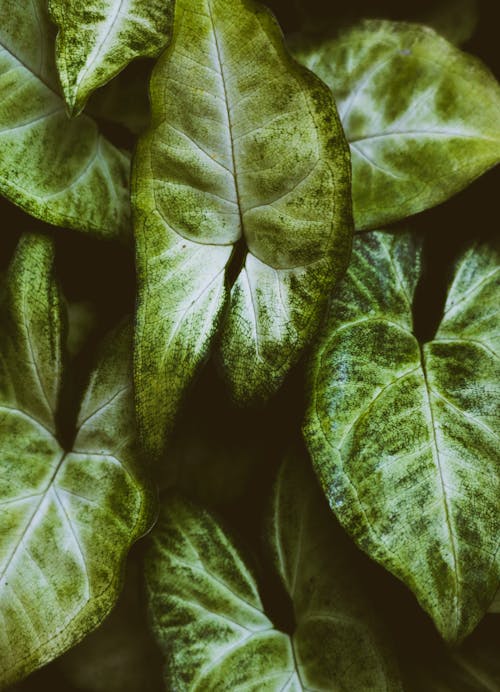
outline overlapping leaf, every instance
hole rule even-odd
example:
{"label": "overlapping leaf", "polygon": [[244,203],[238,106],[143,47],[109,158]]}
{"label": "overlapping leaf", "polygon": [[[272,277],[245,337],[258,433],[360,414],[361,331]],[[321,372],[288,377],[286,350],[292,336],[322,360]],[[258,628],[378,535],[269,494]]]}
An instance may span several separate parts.
{"label": "overlapping leaf", "polygon": [[417,25],[384,21],[367,21],[347,32],[338,39],[321,41],[317,44],[294,51],[297,58],[316,73],[332,88],[351,150],[353,173],[353,201],[356,229],[377,228],[382,224],[400,219],[445,201],[500,160],[500,88],[492,74],[475,58],[461,52],[429,28]]}
{"label": "overlapping leaf", "polygon": [[135,0],[125,3],[121,0],[90,0],[84,3],[79,0],[49,0],[49,8],[52,18],[59,29],[56,46],[56,58],[61,84],[70,113],[75,116],[82,110],[91,93],[111,79],[136,57],[156,57],[167,43],[170,30],[172,10],[172,0]]}
{"label": "overlapping leaf", "polygon": [[466,253],[459,263],[447,299],[444,315],[435,338],[421,347],[412,333],[412,298],[418,275],[418,248],[408,235],[394,236],[378,232],[359,238],[350,270],[338,298],[334,298],[328,320],[314,356],[310,381],[310,398],[305,431],[313,461],[333,511],[363,549],[408,584],[447,641],[459,641],[473,629],[488,607],[499,584],[500,476],[498,451],[500,366],[498,352],[499,256],[487,245]]}
{"label": "overlapping leaf", "polygon": [[22,239],[7,277],[2,308],[2,329],[0,343],[0,425],[2,441],[0,459],[0,684],[1,688],[59,655],[99,623],[113,606],[120,588],[122,563],[130,544],[146,530],[151,499],[137,466],[131,388],[130,330],[124,329],[110,339],[92,376],[81,405],[75,439],[71,449],[64,449],[57,438],[58,403],[63,372],[65,327],[60,298],[53,274],[54,250],[48,237],[29,235]]}
{"label": "overlapping leaf", "polygon": [[310,471],[295,459],[286,462],[281,470],[275,492],[269,526],[270,539],[277,569],[292,600],[297,626],[293,636],[277,631],[265,613],[255,577],[246,558],[218,521],[209,513],[180,498],[172,499],[165,503],[148,558],[146,576],[153,629],[164,658],[166,688],[180,690],[317,690],[348,689],[367,690],[401,690],[396,672],[356,576],[356,567],[349,542],[334,524]]}
{"label": "overlapping leaf", "polygon": [[129,159],[100,134],[95,122],[86,115],[69,122],[59,91],[53,58],[53,36],[44,0],[22,1],[0,0],[0,91],[2,95],[0,106],[0,193],[29,213],[49,223],[92,232],[107,237],[119,237],[129,233],[130,213],[128,195]]}
{"label": "overlapping leaf", "polygon": [[[350,212],[348,151],[329,90],[310,73],[298,66],[286,53],[278,27],[267,11],[247,0],[177,0],[173,38],[154,71],[151,85],[152,125],[139,144],[136,156],[133,192],[139,285],[138,322],[136,349],[136,385],[138,414],[147,446],[156,451],[161,448],[166,424],[171,424],[183,392],[209,350],[227,308],[221,335],[221,364],[237,400],[262,399],[277,388],[315,330],[329,289],[344,269],[350,250]],[[240,266],[227,268],[237,244],[243,255]],[[228,278],[237,275],[230,291]]]}

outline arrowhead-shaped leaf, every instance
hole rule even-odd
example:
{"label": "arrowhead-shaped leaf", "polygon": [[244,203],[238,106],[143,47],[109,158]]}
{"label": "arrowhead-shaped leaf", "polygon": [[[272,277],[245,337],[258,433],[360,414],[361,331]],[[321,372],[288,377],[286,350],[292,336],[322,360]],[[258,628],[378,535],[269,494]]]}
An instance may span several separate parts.
{"label": "arrowhead-shaped leaf", "polygon": [[[349,255],[351,234],[348,151],[330,92],[316,77],[296,64],[285,51],[280,30],[268,11],[248,0],[178,0],[176,4],[173,39],[154,70],[151,84],[152,126],[140,141],[136,155],[133,191],[139,288],[136,371],[138,414],[147,446],[156,451],[163,445],[165,424],[171,424],[183,392],[209,350],[223,315],[221,354],[223,369],[238,400],[263,398],[276,389],[315,331],[329,288],[344,269]],[[227,268],[237,243],[242,251],[241,266]],[[230,292],[228,282],[236,273],[235,283]]]}
{"label": "arrowhead-shaped leaf", "polygon": [[165,678],[167,689],[186,690],[319,690],[346,689],[372,691],[401,689],[393,664],[385,649],[365,596],[357,580],[351,544],[333,521],[310,471],[294,459],[285,463],[279,475],[269,525],[269,532],[277,569],[293,602],[297,626],[293,636],[277,631],[265,613],[255,576],[242,552],[213,515],[178,497],[165,503],[147,561],[146,576],[153,629],[166,663]]}
{"label": "arrowhead-shaped leaf", "polygon": [[467,252],[458,264],[448,296],[442,322],[434,339],[421,347],[412,332],[412,298],[418,276],[419,251],[411,237],[378,232],[359,237],[349,272],[338,296],[333,298],[330,313],[312,361],[310,384],[311,397],[304,429],[315,467],[333,511],[362,548],[406,583],[434,620],[441,634],[450,642],[459,641],[473,629],[487,609],[499,584],[500,486],[498,439],[500,365],[498,355],[499,254],[486,246]]}
{"label": "arrowhead-shaped leaf", "polygon": [[130,209],[128,197],[129,158],[100,134],[95,122],[86,115],[70,122],[65,112],[64,102],[59,93],[53,57],[53,31],[47,17],[45,1],[22,2],[3,0],[0,4],[0,77],[2,96],[0,107],[0,193],[32,215],[52,224],[88,231],[107,237],[118,237],[129,233]]}
{"label": "arrowhead-shaped leaf", "polygon": [[56,60],[61,83],[69,111],[73,115],[80,113],[92,92],[109,81],[136,57],[156,57],[167,43],[170,30],[172,0],[132,0],[125,4],[120,0],[90,0],[86,2],[79,0],[49,0],[49,10],[53,20],[59,28],[56,45]]}
{"label": "arrowhead-shaped leaf", "polygon": [[63,370],[65,329],[60,297],[53,275],[54,250],[49,237],[27,235],[21,241],[9,271],[3,297],[0,348],[0,410],[1,414],[0,495],[0,686],[4,686],[56,657],[97,625],[113,606],[120,588],[122,565],[129,547],[147,528],[150,498],[136,460],[133,407],[131,389],[131,332],[125,329],[108,341],[89,384],[80,409],[75,440],[70,450],[62,447],[57,436],[57,408]]}
{"label": "arrowhead-shaped leaf", "polygon": [[353,173],[353,204],[356,229],[376,228],[385,223],[395,221],[443,202],[500,161],[500,87],[491,73],[476,59],[460,51],[429,28],[417,25],[384,21],[366,21],[335,40],[324,40],[313,46],[296,50],[295,55],[331,87],[351,150]]}

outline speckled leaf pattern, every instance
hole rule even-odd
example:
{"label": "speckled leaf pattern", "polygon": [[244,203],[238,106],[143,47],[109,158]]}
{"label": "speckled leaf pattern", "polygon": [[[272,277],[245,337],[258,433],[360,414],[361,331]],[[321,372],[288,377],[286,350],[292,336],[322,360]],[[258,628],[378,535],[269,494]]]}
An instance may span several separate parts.
{"label": "speckled leaf pattern", "polygon": [[353,204],[356,229],[376,228],[385,223],[395,221],[445,201],[500,161],[500,87],[491,73],[475,58],[460,51],[429,28],[417,25],[384,21],[366,21],[338,38],[294,51],[297,58],[315,72],[332,88],[351,151],[353,171]]}
{"label": "speckled leaf pattern", "polygon": [[170,31],[173,0],[89,0],[85,2],[78,0],[49,0],[49,10],[52,18],[59,28],[56,45],[56,59],[59,75],[69,112],[73,115],[80,113],[91,93],[106,83],[122,70],[129,62],[138,57],[156,57],[166,45]]}
{"label": "speckled leaf pattern", "polygon": [[169,495],[161,510],[159,521],[152,534],[153,542],[146,563],[146,578],[150,617],[154,634],[163,656],[166,688],[190,692],[216,690],[301,690],[300,686],[286,683],[295,670],[290,638],[276,630],[264,612],[255,578],[242,554],[213,515],[179,496]]}
{"label": "speckled leaf pattern", "polygon": [[210,513],[177,496],[169,496],[152,536],[153,540],[146,562],[146,580],[153,630],[164,659],[166,688],[181,691],[209,690],[302,691],[308,690],[355,689],[361,692],[401,689],[397,674],[368,613],[370,609],[358,587],[349,558],[349,541],[337,531],[329,531],[333,522],[311,472],[304,468],[296,472],[287,462],[280,474],[269,528],[277,558],[277,564],[294,604],[298,626],[293,636],[278,631],[265,614],[256,579],[247,559],[220,522]]}
{"label": "speckled leaf pattern", "polygon": [[29,235],[23,237],[11,266],[3,296],[0,350],[0,410],[1,414],[0,497],[0,688],[5,686],[58,656],[98,624],[113,606],[120,588],[122,564],[129,546],[146,530],[150,496],[137,468],[131,391],[130,330],[124,329],[108,341],[90,381],[80,409],[76,437],[71,450],[62,448],[57,435],[57,406],[63,369],[65,329],[60,297],[53,275],[54,251],[49,237]]}
{"label": "speckled leaf pattern", "polygon": [[413,335],[411,303],[419,271],[419,244],[408,235],[393,235],[378,232],[358,237],[352,263],[338,297],[334,297],[328,319],[313,358],[310,376],[310,398],[304,430],[316,469],[332,509],[361,547],[411,588],[446,640],[457,643],[472,630],[489,607],[499,583],[500,483],[498,448],[500,367],[498,353],[499,254],[486,245],[469,250],[457,264],[455,276],[449,289],[443,318],[434,340],[421,346]]}
{"label": "speckled leaf pattern", "polygon": [[[154,70],[151,86],[152,126],[140,141],[136,156],[133,188],[139,288],[135,371],[138,415],[146,445],[156,451],[162,446],[165,426],[171,424],[185,388],[210,349],[223,314],[228,316],[221,328],[221,363],[236,399],[243,401],[264,398],[276,389],[315,331],[329,288],[344,270],[350,251],[351,224],[348,150],[329,90],[316,77],[296,64],[286,53],[278,26],[267,10],[249,0],[180,0],[176,3],[173,38]],[[237,277],[230,291],[227,268],[237,243],[242,253],[241,266],[234,267]]]}
{"label": "speckled leaf pattern", "polygon": [[99,131],[95,121],[85,115],[71,122],[65,112],[65,105],[59,91],[53,57],[53,31],[46,13],[46,3],[42,0],[0,0],[0,92],[2,96],[0,107],[0,193],[29,213],[49,223],[90,232],[109,238],[129,235],[130,207],[128,196],[129,157],[111,144]]}

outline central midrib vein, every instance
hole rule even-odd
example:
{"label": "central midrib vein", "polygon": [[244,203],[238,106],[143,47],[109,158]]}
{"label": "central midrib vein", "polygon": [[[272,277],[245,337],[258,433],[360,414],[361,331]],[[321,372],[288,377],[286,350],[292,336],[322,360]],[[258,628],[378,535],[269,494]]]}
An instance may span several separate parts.
{"label": "central midrib vein", "polygon": [[430,418],[430,423],[433,446],[435,450],[435,459],[443,495],[443,501],[445,516],[450,538],[450,545],[453,562],[456,591],[454,595],[456,627],[458,628],[459,621],[458,608],[459,588],[457,551],[456,547],[451,514],[448,502],[446,485],[445,485],[441,463],[439,457],[439,448],[436,433],[434,414],[432,407],[431,395],[426,366],[424,348],[419,344],[423,377]]}
{"label": "central midrib vein", "polygon": [[226,108],[231,154],[234,184],[239,216],[241,236],[243,236],[243,219],[241,209],[241,201],[238,182],[236,161],[233,138],[233,129],[229,104],[229,99],[224,72],[223,61],[216,30],[215,23],[213,18],[210,0],[208,0],[207,5],[209,15],[212,26],[217,57],[220,69],[221,80],[224,94],[224,100]]}

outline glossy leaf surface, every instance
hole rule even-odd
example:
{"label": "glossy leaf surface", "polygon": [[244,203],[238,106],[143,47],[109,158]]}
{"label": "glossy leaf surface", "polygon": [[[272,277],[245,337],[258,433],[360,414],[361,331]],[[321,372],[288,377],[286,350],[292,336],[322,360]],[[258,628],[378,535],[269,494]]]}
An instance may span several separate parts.
{"label": "glossy leaf surface", "polygon": [[56,45],[56,59],[59,75],[69,112],[73,115],[80,113],[91,93],[114,77],[135,57],[156,57],[167,43],[171,22],[171,0],[131,0],[125,3],[121,0],[90,0],[84,3],[79,0],[49,0],[49,8],[52,18],[59,29]]}
{"label": "glossy leaf surface", "polygon": [[394,236],[378,232],[358,237],[351,266],[338,297],[333,299],[329,317],[315,353],[310,376],[311,395],[304,429],[313,461],[331,507],[362,548],[411,587],[423,608],[428,611],[445,640],[458,642],[474,628],[490,604],[499,583],[500,567],[498,558],[500,477],[498,443],[500,365],[498,355],[499,254],[486,246],[468,251],[458,264],[441,323],[434,339],[421,347],[412,332],[412,299],[419,272],[419,248],[409,235]]}
{"label": "glossy leaf surface", "polygon": [[[268,11],[248,0],[177,0],[173,38],[154,70],[151,84],[152,126],[140,140],[136,156],[133,190],[139,285],[136,352],[136,385],[138,414],[147,446],[156,451],[162,447],[165,427],[171,424],[185,388],[210,349],[223,314],[227,311],[221,334],[221,363],[235,397],[241,401],[264,398],[276,389],[316,329],[328,289],[345,268],[351,245],[348,152],[329,89],[287,56],[280,31]],[[243,255],[230,291],[228,266],[236,244]]]}
{"label": "glossy leaf surface", "polygon": [[85,393],[78,418],[76,436],[71,449],[63,449],[58,439],[57,408],[63,374],[65,325],[60,296],[53,275],[54,250],[48,237],[27,235],[21,241],[9,271],[4,294],[0,348],[0,399],[2,446],[0,457],[0,627],[0,686],[7,685],[56,657],[97,625],[113,606],[120,588],[123,560],[131,544],[147,529],[150,498],[137,467],[131,391],[130,330],[122,331],[108,342]]}
{"label": "glossy leaf surface", "polygon": [[383,224],[401,219],[443,202],[500,161],[500,87],[491,73],[475,58],[460,51],[430,29],[419,25],[381,21],[367,21],[345,33],[338,39],[322,41],[315,45],[295,50],[295,56],[328,84],[333,92],[351,151],[353,171],[353,204],[356,229],[376,228]]}
{"label": "glossy leaf surface", "polygon": [[53,59],[53,34],[43,0],[23,2],[0,0],[0,88],[2,95],[0,106],[0,193],[29,213],[49,223],[95,233],[107,237],[125,236],[129,233],[130,213],[128,194],[129,158],[103,137],[94,121],[85,115],[73,121],[68,120],[63,99],[60,95]]}
{"label": "glossy leaf surface", "polygon": [[277,631],[265,613],[255,577],[248,560],[213,515],[178,497],[165,503],[148,557],[146,576],[153,629],[165,662],[165,681],[167,689],[186,690],[329,690],[334,689],[381,690],[400,690],[398,677],[384,648],[377,628],[370,618],[370,609],[356,579],[351,545],[335,525],[312,475],[305,467],[297,469],[293,460],[286,463],[279,476],[269,527],[278,571],[293,602],[297,627],[293,636]]}

